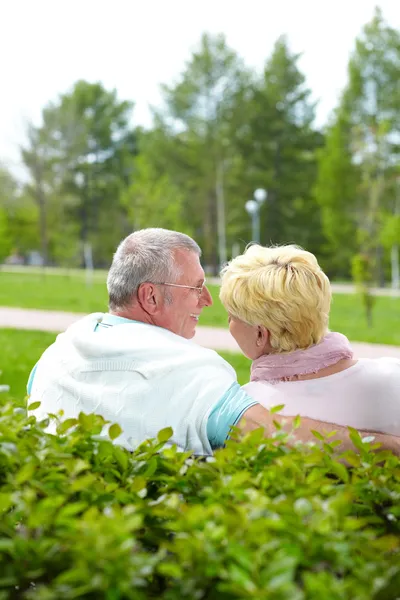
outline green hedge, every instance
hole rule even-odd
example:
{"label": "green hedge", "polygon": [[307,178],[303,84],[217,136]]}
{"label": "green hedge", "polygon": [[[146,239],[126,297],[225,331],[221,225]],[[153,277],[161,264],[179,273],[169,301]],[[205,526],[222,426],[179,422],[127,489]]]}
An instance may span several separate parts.
{"label": "green hedge", "polygon": [[[95,439],[104,425],[101,417],[80,415],[79,421],[69,421],[60,426],[61,437],[43,434],[43,426],[11,404],[0,408],[0,599],[119,599],[212,600],[243,599],[388,600],[400,597],[400,460],[387,452],[372,453],[370,443],[353,434],[357,450],[346,455],[349,470],[333,456],[335,444],[326,439],[312,447],[287,447],[284,433],[277,432],[275,439],[263,439],[260,431],[252,433],[239,443],[231,441],[213,457],[201,460],[163,446],[171,431],[160,432],[158,440],[146,442],[132,454],[107,441]],[[113,426],[111,436],[119,435],[119,426]]]}

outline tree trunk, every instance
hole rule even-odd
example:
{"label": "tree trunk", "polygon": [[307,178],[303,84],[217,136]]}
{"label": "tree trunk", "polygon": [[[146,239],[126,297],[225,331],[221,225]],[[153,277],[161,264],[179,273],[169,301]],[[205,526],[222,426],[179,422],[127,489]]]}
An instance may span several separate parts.
{"label": "tree trunk", "polygon": [[39,227],[40,235],[41,251],[43,262],[43,266],[48,266],[48,240],[47,223],[47,219],[46,200],[44,192],[42,188],[41,182],[39,182],[37,192],[37,200],[39,208]]}
{"label": "tree trunk", "polygon": [[378,245],[376,249],[376,278],[378,287],[384,288],[386,283],[385,281],[384,264],[384,250],[382,245]]}
{"label": "tree trunk", "polygon": [[217,207],[217,219],[218,241],[218,265],[220,269],[227,261],[226,238],[225,202],[224,191],[224,170],[223,162],[221,161],[217,164],[216,179],[216,187],[215,187]]}
{"label": "tree trunk", "polygon": [[47,219],[47,207],[46,196],[43,185],[43,167],[40,161],[37,157],[34,162],[32,172],[35,184],[35,196],[39,211],[39,229],[41,252],[44,267],[48,265],[48,242]]}
{"label": "tree trunk", "polygon": [[210,206],[209,210],[211,217],[211,259],[212,275],[217,276],[219,272],[219,265],[218,246],[217,242],[218,238],[217,209],[217,203],[215,193],[210,193]]}

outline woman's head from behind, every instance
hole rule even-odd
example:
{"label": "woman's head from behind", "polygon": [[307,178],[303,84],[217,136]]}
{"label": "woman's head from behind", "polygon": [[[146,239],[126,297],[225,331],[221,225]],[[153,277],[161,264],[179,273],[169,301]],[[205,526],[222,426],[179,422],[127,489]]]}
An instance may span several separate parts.
{"label": "woman's head from behind", "polygon": [[329,280],[320,267],[314,255],[294,245],[271,247],[252,245],[241,255],[233,259],[222,271],[222,280],[220,296],[222,302],[229,314],[230,330],[244,353],[253,360],[266,353],[291,352],[298,349],[305,349],[320,342],[327,332],[331,297],[331,290]]}

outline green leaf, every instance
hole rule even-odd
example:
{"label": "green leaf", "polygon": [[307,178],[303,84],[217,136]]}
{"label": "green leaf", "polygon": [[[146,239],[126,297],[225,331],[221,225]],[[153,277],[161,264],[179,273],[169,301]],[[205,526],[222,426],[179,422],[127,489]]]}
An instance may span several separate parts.
{"label": "green leaf", "polygon": [[127,470],[127,469],[129,465],[129,461],[127,452],[122,449],[121,447],[115,446],[114,455],[119,465],[124,471]]}
{"label": "green leaf", "polygon": [[157,459],[154,455],[148,462],[147,464],[147,468],[145,470],[144,475],[149,478],[153,476],[157,469],[158,463]]}
{"label": "green leaf", "polygon": [[[394,550],[398,550],[400,546],[400,540],[399,536],[390,534],[381,537],[375,540],[371,541],[372,546],[381,552],[389,552]],[[399,581],[400,584],[400,578]]]}
{"label": "green leaf", "polygon": [[272,407],[268,409],[270,413],[270,414],[274,414],[282,410],[285,406],[284,404],[280,404]]}
{"label": "green leaf", "polygon": [[29,462],[24,465],[16,475],[16,482],[20,484],[25,482],[31,479],[36,469],[36,464],[32,462]]}
{"label": "green leaf", "polygon": [[228,576],[236,586],[239,586],[239,589],[242,588],[247,592],[253,595],[256,590],[255,584],[249,572],[237,565],[232,563],[228,567]]}
{"label": "green leaf", "polygon": [[[0,577],[0,589],[3,589],[14,588],[18,585],[19,581],[16,577],[12,576],[6,576],[4,577]],[[6,598],[10,596],[2,596]]]}
{"label": "green leaf", "polygon": [[13,504],[13,500],[12,495],[11,493],[6,493],[0,492],[0,515],[4,510],[4,512],[8,510]]}
{"label": "green leaf", "polygon": [[301,419],[300,415],[297,415],[293,420],[293,429],[298,429],[300,427],[301,423]]}
{"label": "green leaf", "polygon": [[330,447],[334,449],[342,445],[342,440],[335,440],[329,443],[329,445]]}
{"label": "green leaf", "polygon": [[346,483],[349,481],[349,473],[345,466],[339,462],[333,461],[331,464],[331,469],[333,473],[334,473],[342,480]]}
{"label": "green leaf", "polygon": [[96,477],[92,474],[87,474],[81,477],[80,477],[74,481],[71,485],[71,491],[75,492],[87,489],[91,489],[92,484],[96,481]]}
{"label": "green leaf", "polygon": [[159,431],[157,438],[158,442],[163,443],[167,442],[172,436],[173,434],[173,430],[170,426]]}
{"label": "green leaf", "polygon": [[14,549],[14,545],[15,543],[13,539],[5,538],[1,538],[0,541],[0,552],[6,552],[11,551]]}
{"label": "green leaf", "polygon": [[120,436],[123,432],[122,428],[116,423],[115,423],[109,427],[109,436],[111,440],[113,440]]}
{"label": "green leaf", "polygon": [[61,435],[65,433],[70,429],[78,424],[78,420],[75,418],[70,418],[63,421],[58,425],[56,430],[59,435]]}
{"label": "green leaf", "polygon": [[327,433],[325,431],[324,433],[327,439],[328,438],[332,437],[336,435],[337,435],[337,430],[333,430]]}
{"label": "green leaf", "polygon": [[333,454],[334,453],[334,449],[331,446],[331,444],[327,443],[324,442],[323,445],[324,450],[329,454]]}
{"label": "green leaf", "polygon": [[311,432],[315,438],[319,440],[324,442],[325,441],[325,437],[319,432],[315,430],[311,430]]}
{"label": "green leaf", "polygon": [[360,456],[353,451],[347,451],[340,455],[352,466],[355,467],[359,467],[361,462]]}
{"label": "green leaf", "polygon": [[56,519],[63,520],[73,517],[87,509],[87,502],[78,502],[76,503],[68,504],[61,508]]}
{"label": "green leaf", "polygon": [[29,410],[27,411],[31,411],[35,410],[40,407],[41,403],[40,401],[36,401],[28,405],[27,409]]}
{"label": "green leaf", "polygon": [[183,571],[181,566],[176,563],[170,562],[164,562],[159,565],[157,569],[160,574],[161,574],[169,577],[181,579],[183,575]]}
{"label": "green leaf", "polygon": [[265,430],[264,428],[260,426],[260,427],[251,431],[247,433],[245,437],[246,441],[247,441],[253,444],[258,445],[262,443],[265,439]]}
{"label": "green leaf", "polygon": [[146,487],[147,480],[145,477],[141,476],[136,476],[131,485],[130,488],[133,492],[137,492],[140,491]]}
{"label": "green leaf", "polygon": [[243,483],[247,482],[251,479],[251,475],[249,472],[243,471],[233,475],[230,481],[229,486],[232,487],[240,487],[244,484]]}
{"label": "green leaf", "polygon": [[350,440],[351,440],[354,446],[358,449],[364,451],[365,449],[360,435],[358,431],[351,427],[348,427]]}
{"label": "green leaf", "polygon": [[91,431],[93,428],[95,424],[95,415],[93,414],[86,414],[82,412],[81,412],[78,417],[79,423],[82,428],[86,431]]}

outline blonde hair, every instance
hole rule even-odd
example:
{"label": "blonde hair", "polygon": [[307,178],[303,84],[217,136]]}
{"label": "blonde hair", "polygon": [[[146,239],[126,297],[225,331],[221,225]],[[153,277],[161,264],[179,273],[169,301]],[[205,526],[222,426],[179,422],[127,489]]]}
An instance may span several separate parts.
{"label": "blonde hair", "polygon": [[263,325],[270,331],[270,343],[275,352],[289,352],[299,349],[305,349],[320,342],[327,332],[331,297],[331,289],[329,279],[321,269],[315,256],[299,247],[294,245],[271,247],[252,245],[241,255],[233,259],[221,272],[222,279],[220,298],[227,311],[234,317],[251,325]]}

